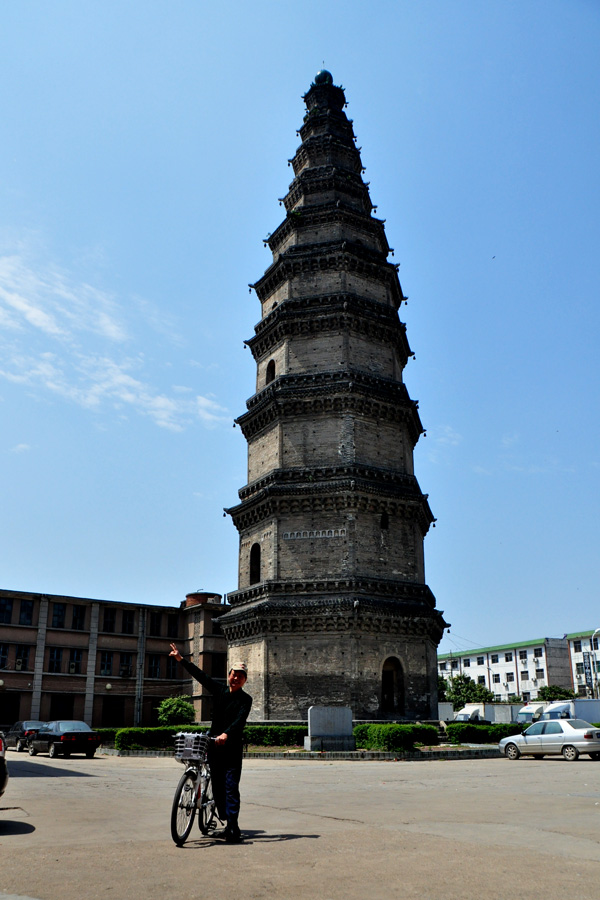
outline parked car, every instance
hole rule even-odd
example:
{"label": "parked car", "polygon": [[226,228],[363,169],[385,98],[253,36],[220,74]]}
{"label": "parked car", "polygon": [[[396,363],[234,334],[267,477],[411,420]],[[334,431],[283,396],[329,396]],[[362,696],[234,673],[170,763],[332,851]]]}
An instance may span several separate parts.
{"label": "parked car", "polygon": [[34,720],[18,721],[5,733],[5,741],[7,750],[13,747],[19,752],[26,750],[30,739],[44,723],[43,721]]}
{"label": "parked car", "polygon": [[85,722],[76,720],[61,720],[43,724],[29,742],[29,755],[34,756],[39,752],[47,752],[51,758],[61,754],[68,757],[73,753],[84,753],[89,758],[93,757],[96,750],[102,739],[98,733],[93,731]]}
{"label": "parked car", "polygon": [[5,755],[5,741],[2,733],[0,731],[0,797],[3,795],[8,781],[8,770]]}
{"label": "parked car", "polygon": [[567,761],[576,760],[581,753],[587,754],[594,760],[600,760],[600,730],[580,718],[557,720],[541,720],[533,724],[521,734],[503,738],[499,743],[499,749],[509,759],[516,760],[522,755],[530,755],[540,758],[546,755],[562,755]]}

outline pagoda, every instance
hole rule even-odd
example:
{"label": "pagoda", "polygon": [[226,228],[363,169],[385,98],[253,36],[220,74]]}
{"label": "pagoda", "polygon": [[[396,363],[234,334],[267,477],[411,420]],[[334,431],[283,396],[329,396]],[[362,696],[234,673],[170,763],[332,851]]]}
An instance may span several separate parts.
{"label": "pagoda", "polygon": [[425,581],[423,543],[434,516],[413,472],[413,450],[423,430],[417,407],[403,383],[403,371],[411,352],[398,312],[404,298],[382,220],[375,217],[351,120],[347,118],[345,94],[327,71],[320,71],[304,97],[307,110],[299,134],[302,141],[291,161],[295,176],[284,199],[285,219],[267,239],[274,261],[253,287],[261,304],[261,318],[248,345],[257,364],[256,391],[247,403],[247,411],[237,419],[248,445],[248,482],[239,492],[239,504],[227,510],[239,534],[239,588],[227,596],[231,609],[220,619],[231,657],[244,658],[249,668],[248,688],[254,698],[252,720],[304,720],[311,705],[349,705],[355,718],[437,718],[437,648],[446,624]]}

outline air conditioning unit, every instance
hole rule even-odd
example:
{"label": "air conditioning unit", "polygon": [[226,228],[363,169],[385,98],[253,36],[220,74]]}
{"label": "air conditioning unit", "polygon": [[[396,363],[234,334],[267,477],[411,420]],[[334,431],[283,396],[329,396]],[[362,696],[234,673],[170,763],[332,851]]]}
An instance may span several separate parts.
{"label": "air conditioning unit", "polygon": [[23,667],[23,660],[21,659],[17,659],[15,663],[15,670],[17,671],[21,671]]}
{"label": "air conditioning unit", "polygon": [[76,671],[77,667],[75,662],[70,662],[69,667],[69,673],[72,674],[76,674]]}
{"label": "air conditioning unit", "polygon": [[583,682],[584,680],[584,675],[580,674],[576,675],[578,683],[579,682]]}

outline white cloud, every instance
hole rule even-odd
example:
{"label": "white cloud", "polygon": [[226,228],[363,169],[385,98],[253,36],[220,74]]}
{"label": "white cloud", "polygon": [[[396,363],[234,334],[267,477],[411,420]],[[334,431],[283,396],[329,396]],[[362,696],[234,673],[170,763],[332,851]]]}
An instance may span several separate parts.
{"label": "white cloud", "polygon": [[[150,325],[160,331],[161,317],[154,307],[137,298],[128,306],[128,315],[148,313],[149,319],[133,321],[133,328],[125,327],[126,315],[114,296],[83,281],[78,281],[68,272],[52,263],[38,261],[31,249],[21,246],[0,257],[0,378],[34,392],[44,392],[97,412],[116,411],[121,417],[126,409],[131,409],[153,420],[158,426],[172,430],[181,430],[195,421],[211,427],[230,419],[228,412],[209,396],[194,396],[194,388],[179,384],[163,390],[152,385],[143,353],[135,351],[135,325]],[[174,340],[173,328],[165,328],[168,340]],[[134,353],[122,354],[125,344]]]}
{"label": "white cloud", "polygon": [[439,464],[446,461],[448,457],[450,448],[456,447],[462,443],[463,437],[449,425],[440,425],[433,429],[427,431],[427,440],[430,441],[429,447],[428,458],[433,464]]}
{"label": "white cloud", "polygon": [[29,445],[24,443],[20,443],[11,448],[11,452],[18,453],[22,453],[27,452],[31,449]]}

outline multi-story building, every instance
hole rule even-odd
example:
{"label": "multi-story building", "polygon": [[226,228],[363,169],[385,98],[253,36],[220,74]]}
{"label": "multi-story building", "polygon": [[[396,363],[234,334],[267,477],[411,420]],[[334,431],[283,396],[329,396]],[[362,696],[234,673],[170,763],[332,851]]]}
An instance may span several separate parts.
{"label": "multi-story building", "polygon": [[567,688],[573,688],[568,640],[566,636],[560,639],[545,638],[438,655],[438,674],[445,679],[451,679],[462,673],[492,691],[496,701],[507,701],[519,696],[525,701],[537,698],[539,689],[550,684]]}
{"label": "multi-story building", "polygon": [[209,674],[218,679],[226,678],[226,641],[214,619],[226,611],[219,595],[202,593],[189,594],[179,607],[156,606],[6,590],[0,590],[0,727],[21,719],[81,719],[96,727],[156,724],[156,707],[165,698],[186,693],[193,695],[197,721],[210,719],[210,695],[203,691],[168,654],[170,641],[177,641],[183,654],[196,662]]}
{"label": "multi-story building", "polygon": [[600,639],[600,628],[593,631],[586,631],[567,634],[570,653],[571,672],[573,688],[580,697],[600,697],[599,683],[600,663],[599,643]]}

